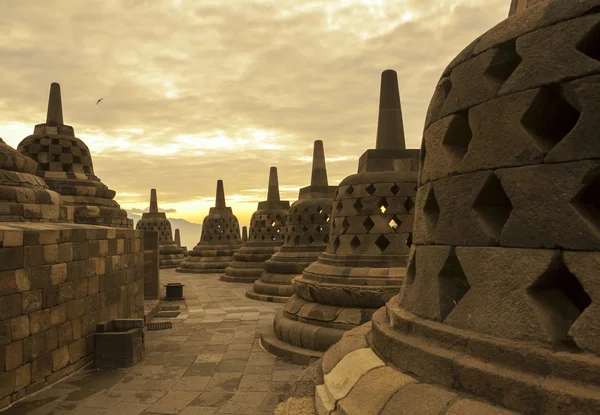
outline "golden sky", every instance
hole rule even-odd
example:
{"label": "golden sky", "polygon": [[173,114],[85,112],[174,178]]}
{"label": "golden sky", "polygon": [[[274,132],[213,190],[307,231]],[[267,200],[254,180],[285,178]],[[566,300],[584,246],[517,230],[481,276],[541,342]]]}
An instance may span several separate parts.
{"label": "golden sky", "polygon": [[258,201],[265,200],[269,166],[278,166],[282,200],[295,201],[300,188],[309,184],[313,141],[323,139],[331,185],[356,172],[358,157],[375,142],[380,73],[388,68],[397,70],[408,146],[419,148],[425,114],[435,86],[443,69],[467,44],[507,16],[510,0],[56,0],[0,0],[0,63],[0,136],[13,147],[33,131],[33,125],[44,122],[50,82],[61,83],[65,123],[74,127],[76,133],[91,149],[96,176],[117,192],[116,200],[126,209],[136,211],[147,209],[150,188],[157,188],[160,207],[169,211],[168,216],[200,223],[214,202],[217,178],[224,181],[227,202],[243,225],[247,225]]}

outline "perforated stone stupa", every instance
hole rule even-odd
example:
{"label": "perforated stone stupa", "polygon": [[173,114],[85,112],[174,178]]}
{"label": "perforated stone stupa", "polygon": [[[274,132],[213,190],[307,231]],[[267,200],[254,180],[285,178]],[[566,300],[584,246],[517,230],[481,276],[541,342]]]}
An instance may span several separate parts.
{"label": "perforated stone stupa", "polygon": [[187,246],[182,246],[181,243],[180,229],[175,229],[174,236],[175,234],[174,238],[175,244],[179,247],[184,251],[184,254],[187,254]]}
{"label": "perforated stone stupa", "polygon": [[[600,56],[599,52],[600,1],[554,0],[519,11],[477,39],[455,58],[444,72],[430,104],[424,135],[415,218],[414,240],[407,277],[401,292],[373,315],[371,331],[368,325],[351,332],[327,352],[319,366],[325,377],[316,374],[316,413],[363,414],[366,407],[373,414],[415,413],[442,414],[569,414],[590,415],[600,413],[600,143],[597,132],[600,128]],[[345,372],[353,375],[344,385],[338,381]]]}
{"label": "perforated stone stupa", "polygon": [[73,210],[63,206],[62,200],[59,194],[49,189],[43,178],[36,175],[37,163],[9,146],[0,138],[0,222],[62,222],[73,221]]}
{"label": "perforated stone stupa", "polygon": [[51,84],[46,123],[35,125],[34,134],[24,138],[18,146],[18,151],[30,157],[37,162],[37,175],[43,178],[49,187],[60,194],[65,205],[74,207],[74,221],[80,223],[127,228],[133,228],[133,221],[127,218],[127,214],[114,199],[115,191],[110,189],[95,176],[90,151],[84,142],[75,136],[73,127],[63,123],[63,116],[60,86],[57,82]]}
{"label": "perforated stone stupa", "polygon": [[344,332],[370,320],[373,313],[399,291],[406,272],[407,259],[412,241],[413,213],[415,203],[419,150],[406,150],[396,71],[387,70],[382,73],[376,148],[367,150],[359,159],[358,173],[347,177],[338,185],[332,206],[331,230],[326,250],[292,282],[295,293],[274,318],[274,335],[265,332],[262,342],[268,350],[281,357],[300,363],[305,363],[318,356],[341,338]]}
{"label": "perforated stone stupa", "polygon": [[298,200],[291,205],[287,219],[286,240],[283,246],[264,265],[264,271],[259,280],[255,281],[252,288],[248,290],[246,295],[251,298],[263,301],[284,302],[293,294],[292,279],[301,275],[302,271],[311,263],[317,260],[319,256],[326,248],[329,236],[331,213],[331,205],[336,186],[328,186],[327,174],[322,140],[316,140],[314,143],[311,185],[300,189]]}
{"label": "perforated stone stupa", "polygon": [[231,282],[252,282],[259,278],[264,270],[264,263],[285,243],[285,235],[287,215],[290,206],[289,201],[280,201],[278,176],[276,167],[270,167],[267,200],[258,203],[257,211],[252,214],[248,240],[234,256],[234,261],[225,271],[225,275],[221,275],[221,280]]}
{"label": "perforated stone stupa", "polygon": [[215,206],[210,208],[209,215],[205,217],[202,226],[201,239],[177,269],[178,272],[201,273],[222,273],[233,261],[233,256],[243,244],[240,235],[240,230],[237,217],[233,213],[231,207],[226,206],[223,181],[218,179],[217,184]]}
{"label": "perforated stone stupa", "polygon": [[151,189],[150,205],[149,212],[142,213],[142,218],[136,223],[136,229],[150,231],[158,232],[159,242],[159,254],[160,268],[174,268],[180,265],[184,258],[184,250],[176,244],[173,238],[173,234],[171,225],[164,212],[158,212],[157,194],[156,189]]}

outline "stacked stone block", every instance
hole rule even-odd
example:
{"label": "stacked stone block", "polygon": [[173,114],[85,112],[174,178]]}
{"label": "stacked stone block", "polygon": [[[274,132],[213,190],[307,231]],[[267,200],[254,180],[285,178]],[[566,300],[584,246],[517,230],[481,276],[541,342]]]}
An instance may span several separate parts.
{"label": "stacked stone block", "polygon": [[133,221],[127,218],[127,214],[114,199],[116,192],[110,189],[95,176],[91,154],[86,144],[74,135],[74,127],[63,124],[63,118],[60,85],[52,82],[50,92],[46,123],[35,125],[34,134],[22,140],[18,147],[18,151],[30,157],[37,162],[37,175],[44,179],[49,188],[61,194],[64,205],[74,207],[74,222],[89,224],[129,228],[133,228]]}
{"label": "stacked stone block", "polygon": [[274,336],[264,334],[262,343],[269,351],[285,359],[304,364],[319,356],[342,337],[344,332],[370,320],[373,313],[399,291],[405,276],[408,256],[411,245],[419,150],[406,150],[397,76],[394,70],[385,70],[382,75],[376,148],[367,150],[359,160],[358,173],[345,178],[336,189],[332,206],[331,229],[326,250],[297,277],[292,280],[294,294],[274,317]]}
{"label": "stacked stone block", "polygon": [[237,217],[233,213],[231,207],[227,207],[225,203],[225,194],[222,180],[218,180],[217,185],[215,207],[210,207],[209,214],[203,221],[201,239],[177,269],[178,272],[201,273],[220,273],[230,266],[233,261],[233,256],[239,249],[243,243],[240,237],[240,230]]}
{"label": "stacked stone block", "polygon": [[293,293],[292,280],[301,275],[303,270],[311,263],[317,260],[319,256],[327,246],[330,228],[332,198],[336,187],[328,185],[327,174],[322,140],[316,140],[314,144],[311,180],[311,185],[299,190],[299,199],[291,205],[288,215],[285,244],[263,265],[265,270],[259,279],[253,283],[253,288],[249,289],[246,294],[250,298],[262,301],[277,302],[286,302]]}
{"label": "stacked stone block", "polygon": [[143,318],[144,281],[142,232],[128,229],[121,229],[75,224],[41,224],[11,222],[0,224],[0,408],[65,376],[90,361],[93,350],[93,334],[98,322],[120,317]]}
{"label": "stacked stone block", "polygon": [[252,283],[260,277],[264,270],[264,264],[285,242],[286,221],[289,208],[289,202],[280,200],[278,176],[276,167],[271,167],[270,170],[267,200],[258,203],[257,211],[252,214],[248,241],[233,256],[234,260],[232,264],[226,268],[225,273],[219,279],[229,282],[241,282]]}
{"label": "stacked stone block", "polygon": [[[599,197],[600,191],[600,143],[596,135],[600,124],[600,59],[597,34],[600,23],[600,0],[581,2],[555,0],[511,11],[511,16],[472,43],[446,68],[430,104],[424,135],[415,218],[414,242],[403,290],[372,316],[372,328],[364,327],[351,332],[326,353],[320,365],[324,375],[316,388],[316,412],[358,414],[367,406],[374,413],[489,414],[600,414],[600,233]],[[352,377],[342,382],[340,376],[350,373]]]}
{"label": "stacked stone block", "polygon": [[180,265],[184,258],[184,250],[176,244],[173,238],[173,234],[171,225],[164,212],[158,212],[158,206],[156,189],[151,189],[150,205],[149,212],[143,213],[142,217],[136,224],[136,229],[147,231],[156,231],[158,234],[159,242],[160,268],[175,268]]}

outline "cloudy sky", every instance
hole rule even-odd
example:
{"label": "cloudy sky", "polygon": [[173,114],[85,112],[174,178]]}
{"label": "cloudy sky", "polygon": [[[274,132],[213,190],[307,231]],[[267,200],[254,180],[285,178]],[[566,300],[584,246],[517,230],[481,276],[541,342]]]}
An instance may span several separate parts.
{"label": "cloudy sky", "polygon": [[296,200],[298,189],[309,184],[313,140],[324,140],[330,184],[356,172],[358,157],[375,143],[380,73],[390,67],[398,72],[408,147],[419,148],[425,113],[436,83],[445,66],[467,44],[507,16],[510,0],[68,0],[0,0],[0,63],[0,137],[14,147],[33,130],[34,124],[44,122],[50,82],[61,83],[65,123],[73,126],[78,137],[84,140],[91,150],[96,174],[117,193],[118,202],[132,212],[147,208],[150,188],[158,188],[159,205],[172,217],[200,223],[214,202],[216,179],[224,179],[227,201],[243,224],[247,224],[257,202],[265,199],[269,167],[278,166],[282,199]]}

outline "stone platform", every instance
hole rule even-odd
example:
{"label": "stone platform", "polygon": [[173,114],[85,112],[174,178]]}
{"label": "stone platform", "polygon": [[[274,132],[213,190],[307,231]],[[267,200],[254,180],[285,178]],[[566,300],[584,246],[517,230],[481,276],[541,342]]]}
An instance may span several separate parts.
{"label": "stone platform", "polygon": [[[171,303],[181,307],[181,314],[175,319],[157,319],[153,321],[172,321],[173,329],[145,332],[146,358],[134,367],[107,371],[85,368],[58,383],[18,402],[1,415],[74,415],[78,414],[98,415],[178,414],[183,415],[212,414],[235,414],[258,415],[272,414],[290,382],[296,380],[303,367],[285,362],[266,352],[260,345],[258,337],[261,330],[270,326],[274,314],[282,305],[257,302],[244,297],[249,284],[230,284],[219,281],[217,274],[186,274],[184,293],[186,300]],[[181,281],[182,275],[172,270],[161,270],[161,283]]]}

